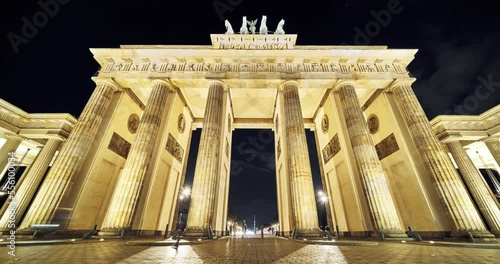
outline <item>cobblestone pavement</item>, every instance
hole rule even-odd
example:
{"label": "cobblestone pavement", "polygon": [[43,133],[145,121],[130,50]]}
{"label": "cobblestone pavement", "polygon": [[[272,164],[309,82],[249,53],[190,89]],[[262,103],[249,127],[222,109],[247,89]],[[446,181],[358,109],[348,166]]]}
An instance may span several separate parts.
{"label": "cobblestone pavement", "polygon": [[9,249],[4,246],[0,250],[0,263],[105,263],[250,263],[304,263],[308,264],[325,263],[464,263],[500,263],[500,249],[485,249],[431,246],[385,242],[380,242],[380,246],[339,246],[306,244],[273,237],[263,239],[257,238],[231,238],[194,245],[182,245],[177,250],[170,246],[149,247],[143,246],[127,246],[124,241],[82,242],[75,244],[39,246],[18,246],[15,253],[15,257],[8,255]]}

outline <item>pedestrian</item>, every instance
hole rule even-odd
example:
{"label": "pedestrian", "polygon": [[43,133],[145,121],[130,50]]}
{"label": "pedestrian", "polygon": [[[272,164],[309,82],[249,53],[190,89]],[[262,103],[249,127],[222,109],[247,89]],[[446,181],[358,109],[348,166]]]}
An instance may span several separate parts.
{"label": "pedestrian", "polygon": [[261,237],[263,240],[264,236],[264,228],[265,227],[261,226]]}
{"label": "pedestrian", "polygon": [[177,240],[173,247],[177,250],[179,246],[180,239],[182,235],[182,231],[183,230],[180,229],[176,230],[173,237],[177,239]]}
{"label": "pedestrian", "polygon": [[243,220],[242,229],[243,233],[242,231],[242,237],[243,239],[246,233],[247,229],[247,227],[246,220]]}

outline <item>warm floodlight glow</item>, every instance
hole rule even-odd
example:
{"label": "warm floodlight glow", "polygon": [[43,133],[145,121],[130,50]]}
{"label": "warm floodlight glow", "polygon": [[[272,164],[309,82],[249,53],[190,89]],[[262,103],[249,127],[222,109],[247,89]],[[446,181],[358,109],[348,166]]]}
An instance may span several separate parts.
{"label": "warm floodlight glow", "polygon": [[403,240],[403,241],[400,242],[405,243],[407,242]]}
{"label": "warm floodlight glow", "polygon": [[100,241],[104,241],[103,237],[102,239],[101,237]]}
{"label": "warm floodlight glow", "polygon": [[71,239],[72,242],[75,242],[77,240],[75,239]]}
{"label": "warm floodlight glow", "polygon": [[318,196],[323,196],[324,195],[323,191],[318,191]]}
{"label": "warm floodlight glow", "polygon": [[184,199],[184,195],[182,195],[178,198],[181,200],[183,200]]}
{"label": "warm floodlight glow", "polygon": [[329,199],[325,196],[322,196],[320,199],[321,202],[325,202]]}
{"label": "warm floodlight glow", "polygon": [[434,244],[436,242],[432,241],[429,241],[429,243]]}

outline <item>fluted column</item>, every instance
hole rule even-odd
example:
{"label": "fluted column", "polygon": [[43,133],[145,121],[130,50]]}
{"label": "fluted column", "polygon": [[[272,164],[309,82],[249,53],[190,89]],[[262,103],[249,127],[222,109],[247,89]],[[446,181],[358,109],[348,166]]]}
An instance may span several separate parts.
{"label": "fluted column", "polygon": [[21,229],[25,229],[34,224],[43,224],[50,223],[58,205],[63,196],[64,192],[73,178],[80,170],[86,158],[95,137],[110,103],[113,92],[118,89],[115,83],[99,80],[96,87],[83,111],[64,145],[51,169],[42,184],[33,202],[27,212],[20,226]]}
{"label": "fluted column", "polygon": [[[0,173],[4,170],[7,165],[9,157],[9,153],[16,152],[16,151],[20,144],[23,140],[23,138],[19,135],[11,133],[6,133],[5,136],[6,141],[0,149]],[[0,180],[2,179],[3,175],[0,175]]]}
{"label": "fluted column", "polygon": [[459,141],[454,141],[447,144],[450,151],[461,173],[465,183],[470,191],[478,207],[489,226],[491,232],[497,236],[500,236],[500,210],[497,202],[490,190],[486,182],[464,149]]}
{"label": "fluted column", "polygon": [[209,87],[209,92],[206,105],[202,129],[193,182],[190,205],[186,229],[184,235],[192,237],[204,237],[208,236],[207,231],[214,215],[214,206],[217,177],[219,177],[219,169],[220,159],[219,154],[222,141],[220,137],[223,124],[224,107],[223,102],[225,85],[220,82],[212,82]]}
{"label": "fluted column", "polygon": [[493,237],[493,235],[487,231],[478,213],[449,157],[440,144],[423,110],[408,81],[401,81],[393,84],[389,90],[393,92],[399,108],[409,129],[411,135],[426,168],[436,189],[440,200],[449,218],[452,225],[451,237],[467,237],[469,231],[475,237]]}
{"label": "fluted column", "polygon": [[168,88],[168,83],[162,80],[155,80],[153,83],[153,88],[142,116],[127,159],[122,172],[117,183],[104,220],[100,235],[118,235],[122,229],[129,230],[132,225],[132,220],[138,199],[140,190],[151,158],[161,121],[167,101],[168,96],[174,96],[176,93]]}
{"label": "fluted column", "polygon": [[494,158],[498,166],[500,167],[500,139],[497,137],[490,137],[483,141],[486,145],[491,154]]}
{"label": "fluted column", "polygon": [[284,111],[285,131],[286,138],[288,171],[290,182],[294,222],[297,232],[297,236],[302,237],[318,236],[320,234],[315,196],[310,162],[301,106],[298,91],[298,84],[293,81],[289,81],[282,84]]}
{"label": "fluted column", "polygon": [[40,152],[31,166],[27,174],[23,178],[20,186],[15,189],[15,199],[12,201],[0,220],[0,230],[12,229],[13,228],[10,224],[14,223],[16,227],[34,196],[36,191],[41,183],[50,163],[52,160],[62,140],[60,137],[50,137],[45,145]]}
{"label": "fluted column", "polygon": [[395,205],[390,192],[387,180],[385,176],[364,116],[354,86],[352,82],[342,81],[336,85],[336,89],[340,96],[341,106],[343,110],[347,128],[356,162],[360,173],[367,198],[376,233],[384,233],[386,237],[408,237],[401,229],[401,225]]}

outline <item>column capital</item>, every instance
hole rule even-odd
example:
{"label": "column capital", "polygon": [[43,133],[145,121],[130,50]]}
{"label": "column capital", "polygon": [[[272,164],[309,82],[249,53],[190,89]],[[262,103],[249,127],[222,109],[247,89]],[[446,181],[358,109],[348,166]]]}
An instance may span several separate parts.
{"label": "column capital", "polygon": [[295,80],[287,80],[280,84],[279,89],[281,91],[283,91],[285,86],[290,85],[294,85],[298,88],[299,87],[299,83]]}
{"label": "column capital", "polygon": [[405,78],[403,79],[396,79],[391,83],[387,89],[387,91],[391,92],[395,89],[400,87],[403,85],[409,85],[411,86],[416,80],[416,78]]}
{"label": "column capital", "polygon": [[169,92],[176,91],[175,87],[176,87],[171,81],[170,79],[153,79],[151,83],[152,86],[159,85],[163,85],[167,87],[168,88]]}
{"label": "column capital", "polygon": [[114,92],[116,91],[120,91],[121,90],[121,86],[115,82],[112,78],[107,78],[93,77],[92,80],[97,84],[95,85],[99,85],[101,84],[109,86],[113,88]]}
{"label": "column capital", "polygon": [[349,85],[355,87],[355,80],[353,79],[341,79],[337,81],[333,88],[333,92],[338,92],[339,89],[345,86]]}
{"label": "column capital", "polygon": [[45,137],[49,140],[56,140],[61,141],[61,142],[66,140],[66,138],[60,135],[52,134],[48,135]]}
{"label": "column capital", "polygon": [[209,83],[209,87],[216,84],[221,85],[223,88],[224,92],[227,92],[228,90],[227,84],[224,82],[220,80],[214,80]]}
{"label": "column capital", "polygon": [[4,134],[4,136],[6,139],[10,139],[23,141],[26,138],[20,135],[15,133],[8,132]]}
{"label": "column capital", "polygon": [[480,140],[481,141],[484,143],[494,142],[496,143],[500,142],[500,137],[494,136],[489,136],[491,137],[487,137]]}

